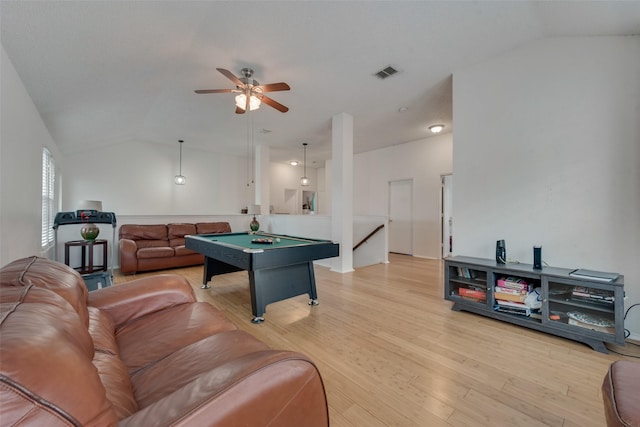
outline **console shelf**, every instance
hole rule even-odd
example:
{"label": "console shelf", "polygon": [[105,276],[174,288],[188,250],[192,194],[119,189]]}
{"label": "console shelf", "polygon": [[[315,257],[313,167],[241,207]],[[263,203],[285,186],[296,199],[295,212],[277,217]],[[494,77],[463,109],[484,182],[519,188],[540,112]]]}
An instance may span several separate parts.
{"label": "console shelf", "polygon": [[[470,312],[587,344],[597,351],[607,354],[606,341],[624,345],[624,278],[621,274],[614,282],[605,282],[570,276],[571,269],[548,267],[538,270],[529,264],[498,264],[493,260],[471,257],[457,256],[445,259],[444,291],[446,300],[454,301],[452,310]],[[520,302],[529,292],[539,292],[540,309],[532,309]],[[503,284],[500,288],[498,280]],[[503,281],[507,282],[507,289]]]}

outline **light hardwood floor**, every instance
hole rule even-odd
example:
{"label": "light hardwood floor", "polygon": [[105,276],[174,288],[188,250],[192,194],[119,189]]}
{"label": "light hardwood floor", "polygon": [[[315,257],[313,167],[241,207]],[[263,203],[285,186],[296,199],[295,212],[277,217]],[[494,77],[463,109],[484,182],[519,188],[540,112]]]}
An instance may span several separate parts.
{"label": "light hardwood floor", "polygon": [[450,302],[443,299],[443,262],[390,254],[390,263],[361,268],[346,274],[335,273],[324,267],[315,266],[319,305],[314,307],[307,306],[308,297],[304,295],[267,306],[264,324],[252,325],[247,273],[239,272],[215,277],[209,290],[201,290],[202,266],[128,276],[114,275],[116,284],[137,278],[167,272],[184,275],[194,287],[199,300],[208,302],[222,310],[239,327],[276,348],[295,350],[309,355],[317,365],[323,377],[328,398],[332,427],[421,426],[548,426],[581,427],[605,425],[600,387],[609,363],[625,357],[614,354],[603,355],[582,344],[468,313],[452,311]]}

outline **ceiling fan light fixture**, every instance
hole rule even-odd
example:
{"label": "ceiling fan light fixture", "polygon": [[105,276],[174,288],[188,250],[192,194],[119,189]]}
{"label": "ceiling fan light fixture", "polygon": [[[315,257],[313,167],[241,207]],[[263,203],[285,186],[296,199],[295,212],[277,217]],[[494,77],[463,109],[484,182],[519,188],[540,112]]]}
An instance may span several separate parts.
{"label": "ceiling fan light fixture", "polygon": [[429,126],[429,130],[433,133],[439,133],[444,129],[444,125],[440,124],[437,124]]}
{"label": "ceiling fan light fixture", "polygon": [[[259,108],[261,104],[261,100],[257,97],[251,94],[249,101],[249,110],[251,111],[255,110]],[[236,96],[235,99],[236,106],[240,109],[244,110],[246,106],[246,94],[243,93]]]}

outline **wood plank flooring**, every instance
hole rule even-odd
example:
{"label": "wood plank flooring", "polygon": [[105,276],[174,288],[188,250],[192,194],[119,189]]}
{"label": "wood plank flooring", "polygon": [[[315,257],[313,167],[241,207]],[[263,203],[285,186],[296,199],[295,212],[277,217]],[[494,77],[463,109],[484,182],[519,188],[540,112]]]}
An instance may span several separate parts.
{"label": "wood plank flooring", "polygon": [[167,272],[184,275],[194,287],[199,300],[208,302],[222,310],[239,328],[247,331],[275,348],[294,350],[310,355],[324,378],[332,427],[421,426],[529,426],[600,427],[605,425],[600,386],[610,363],[625,356],[598,353],[582,344],[468,313],[452,311],[450,302],[443,299],[443,262],[390,254],[390,263],[361,268],[346,274],[335,273],[324,267],[315,266],[319,305],[311,308],[306,295],[267,305],[264,324],[251,324],[251,311],[247,272],[239,272],[215,277],[209,290],[201,290],[202,266],[127,276],[116,274],[113,281],[117,284],[137,278]]}

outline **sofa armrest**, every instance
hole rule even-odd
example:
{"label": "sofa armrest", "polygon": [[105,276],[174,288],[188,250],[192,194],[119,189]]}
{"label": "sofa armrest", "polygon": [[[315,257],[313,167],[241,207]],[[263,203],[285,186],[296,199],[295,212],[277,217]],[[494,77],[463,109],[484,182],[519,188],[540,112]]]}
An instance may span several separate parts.
{"label": "sofa armrest", "polygon": [[329,427],[328,407],[323,382],[315,365],[304,355],[288,351],[268,350],[231,362],[233,365],[203,373],[191,382],[119,422],[119,427],[146,425],[196,426],[228,426],[235,425],[258,426],[263,425],[284,426]]}
{"label": "sofa armrest", "polygon": [[174,274],[163,274],[134,280],[125,283],[96,290],[88,293],[88,305],[106,311],[111,316],[117,327],[133,319],[176,305],[197,302],[196,297],[192,287],[184,277]]}
{"label": "sofa armrest", "polygon": [[137,270],[137,245],[134,240],[128,239],[120,238],[119,243],[120,271],[124,274],[135,273]]}

